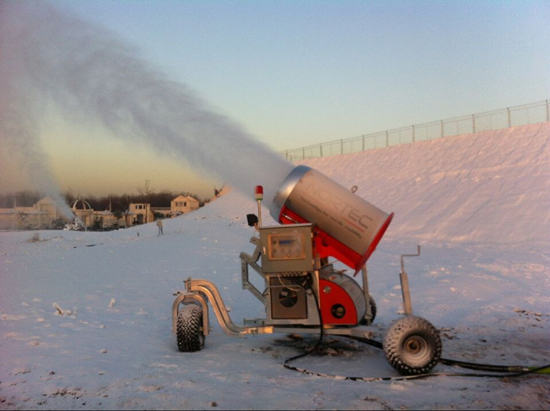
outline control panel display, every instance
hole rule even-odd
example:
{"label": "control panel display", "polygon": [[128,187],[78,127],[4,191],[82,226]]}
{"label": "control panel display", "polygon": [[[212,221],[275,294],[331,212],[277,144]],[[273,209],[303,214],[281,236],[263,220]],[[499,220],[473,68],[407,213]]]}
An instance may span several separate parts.
{"label": "control panel display", "polygon": [[268,258],[271,260],[291,260],[304,259],[306,256],[304,232],[295,231],[288,233],[273,233],[268,235]]}

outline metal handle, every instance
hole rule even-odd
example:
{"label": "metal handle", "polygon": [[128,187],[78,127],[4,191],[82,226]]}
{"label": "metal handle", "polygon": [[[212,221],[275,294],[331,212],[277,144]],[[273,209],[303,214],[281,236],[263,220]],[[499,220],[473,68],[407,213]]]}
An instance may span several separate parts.
{"label": "metal handle", "polygon": [[410,295],[410,291],[408,279],[408,275],[405,270],[404,265],[404,257],[413,257],[420,256],[421,250],[420,245],[417,245],[417,254],[405,254],[401,255],[401,267],[400,280],[402,292],[403,303],[404,309],[404,313],[407,315],[412,315],[412,304]]}

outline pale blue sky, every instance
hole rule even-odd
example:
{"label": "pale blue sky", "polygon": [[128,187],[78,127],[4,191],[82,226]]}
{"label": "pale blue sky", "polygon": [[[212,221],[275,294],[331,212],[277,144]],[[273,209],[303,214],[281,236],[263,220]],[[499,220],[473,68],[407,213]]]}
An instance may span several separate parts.
{"label": "pale blue sky", "polygon": [[217,109],[243,125],[261,140],[278,150],[432,120],[536,101],[550,97],[550,1],[184,1],[89,1],[51,0],[55,4],[111,29],[136,46],[145,58],[175,79],[184,82]]}

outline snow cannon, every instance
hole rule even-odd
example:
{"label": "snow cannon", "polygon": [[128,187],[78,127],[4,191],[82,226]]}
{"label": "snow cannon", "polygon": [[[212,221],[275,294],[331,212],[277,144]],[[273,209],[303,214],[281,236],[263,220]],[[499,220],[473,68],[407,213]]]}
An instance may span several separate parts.
{"label": "snow cannon", "polygon": [[351,268],[357,273],[373,253],[393,218],[393,213],[388,214],[343,187],[318,171],[304,165],[300,165],[293,169],[283,182],[276,194],[271,207],[270,212],[273,218],[283,224],[289,224],[310,223],[314,225],[315,234],[315,248],[321,258],[334,257]]}
{"label": "snow cannon", "polygon": [[[367,262],[392,220],[393,213],[388,214],[354,194],[354,190],[347,190],[319,172],[302,165],[293,169],[282,183],[274,198],[270,212],[281,224],[264,226],[261,221],[262,202],[264,195],[262,185],[255,186],[255,197],[259,214],[246,214],[247,224],[255,230],[249,242],[255,246],[252,253],[240,252],[242,289],[249,291],[264,307],[265,317],[244,319],[242,324],[233,323],[217,286],[211,280],[187,278],[184,291],[178,291],[172,306],[172,330],[176,334],[178,351],[186,352],[202,350],[210,330],[208,311],[212,310],[220,326],[227,334],[236,336],[281,333],[319,335],[319,345],[324,335],[343,336],[365,341],[373,336],[369,327],[375,319],[377,310],[375,301],[369,292]],[[407,275],[404,270],[403,257],[413,255],[401,255],[402,271],[400,275],[405,317],[399,319],[391,325],[384,339],[383,350],[390,364],[401,374],[426,374],[438,363],[441,353],[441,341],[437,329],[423,318],[413,315]],[[357,272],[361,271],[361,284],[330,261],[329,257],[337,259]],[[250,278],[251,274],[257,275],[253,282]]]}

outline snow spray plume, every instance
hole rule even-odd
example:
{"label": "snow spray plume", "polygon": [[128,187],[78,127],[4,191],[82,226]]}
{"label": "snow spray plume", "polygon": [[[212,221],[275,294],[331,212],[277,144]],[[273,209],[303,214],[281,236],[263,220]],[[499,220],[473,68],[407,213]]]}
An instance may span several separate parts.
{"label": "snow spray plume", "polygon": [[[53,101],[69,119],[80,121],[97,121],[112,131],[115,136],[127,139],[142,139],[161,153],[173,156],[216,178],[221,179],[246,194],[251,194],[255,184],[263,184],[266,189],[266,200],[271,200],[279,185],[292,169],[292,165],[254,139],[238,125],[216,113],[182,84],[172,81],[148,64],[128,45],[106,30],[83,21],[42,2],[3,2],[1,12],[0,47],[8,49],[15,67],[12,78],[15,84],[27,84],[37,95],[37,101]],[[37,139],[27,131],[17,138]]]}
{"label": "snow spray plume", "polygon": [[[0,5],[0,159],[14,158],[21,166],[18,172],[26,174],[37,188],[52,199],[56,204],[58,211],[69,220],[74,217],[72,212],[60,194],[59,189],[48,166],[48,159],[40,145],[38,127],[35,121],[36,117],[34,102],[29,91],[24,92],[25,84],[17,84],[16,76],[17,68],[16,60],[5,43],[13,39],[5,29],[7,24],[3,5]],[[0,163],[0,172],[1,178],[7,178],[7,170],[3,170]]]}

